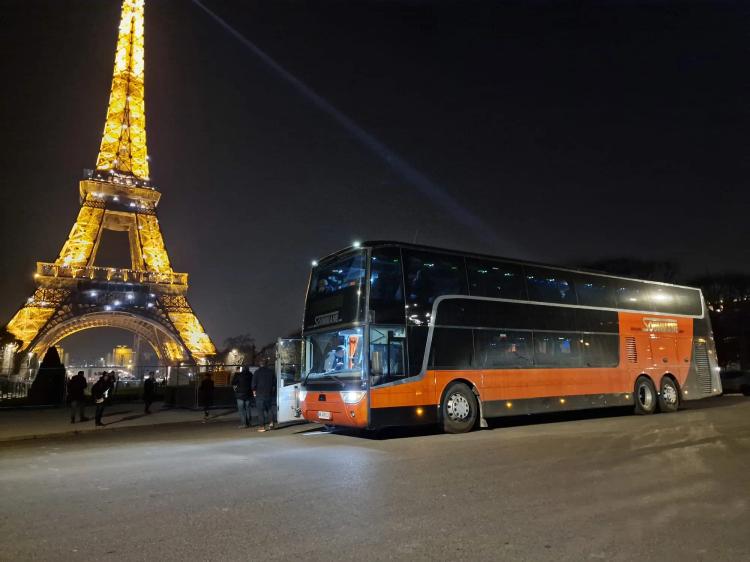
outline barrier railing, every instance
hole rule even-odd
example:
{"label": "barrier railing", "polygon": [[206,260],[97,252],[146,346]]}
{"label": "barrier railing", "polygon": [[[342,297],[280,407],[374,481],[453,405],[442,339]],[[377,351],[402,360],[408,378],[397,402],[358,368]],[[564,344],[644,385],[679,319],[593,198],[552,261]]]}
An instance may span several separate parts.
{"label": "barrier railing", "polygon": [[79,266],[58,264],[43,262],[37,262],[36,277],[46,277],[121,282],[133,282],[151,284],[188,285],[188,273],[143,271],[128,269],[91,266]]}

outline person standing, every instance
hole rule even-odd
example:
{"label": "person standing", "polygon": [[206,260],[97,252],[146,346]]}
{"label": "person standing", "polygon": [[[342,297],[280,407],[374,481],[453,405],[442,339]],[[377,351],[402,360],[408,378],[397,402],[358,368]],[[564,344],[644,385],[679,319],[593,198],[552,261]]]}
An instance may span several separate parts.
{"label": "person standing", "polygon": [[256,403],[258,414],[260,427],[259,431],[263,432],[267,430],[267,422],[271,425],[268,429],[274,429],[274,423],[271,413],[272,404],[276,393],[276,377],[275,373],[269,366],[269,360],[265,357],[262,362],[262,366],[254,373],[252,381],[252,388]]}
{"label": "person standing", "polygon": [[209,372],[206,372],[202,381],[199,387],[199,399],[203,406],[204,410],[204,417],[203,421],[204,423],[208,420],[210,407],[212,406],[214,390],[214,383]]}
{"label": "person standing", "polygon": [[143,389],[144,413],[147,414],[151,414],[150,408],[154,400],[155,392],[155,375],[154,371],[150,371],[148,378],[143,382]]}
{"label": "person standing", "polygon": [[78,371],[78,373],[69,380],[67,384],[67,389],[68,399],[70,403],[70,409],[71,423],[75,423],[76,411],[78,411],[80,423],[89,420],[85,415],[85,396],[84,392],[87,387],[87,382],[82,371]]}
{"label": "person standing", "polygon": [[96,405],[95,420],[95,426],[103,426],[102,419],[107,398],[113,383],[108,373],[104,372],[96,383],[92,386],[92,396]]}
{"label": "person standing", "polygon": [[237,406],[241,424],[239,427],[250,428],[252,421],[252,414],[251,410],[252,402],[252,385],[253,375],[246,365],[242,370],[234,375],[232,381],[232,385],[237,402]]}

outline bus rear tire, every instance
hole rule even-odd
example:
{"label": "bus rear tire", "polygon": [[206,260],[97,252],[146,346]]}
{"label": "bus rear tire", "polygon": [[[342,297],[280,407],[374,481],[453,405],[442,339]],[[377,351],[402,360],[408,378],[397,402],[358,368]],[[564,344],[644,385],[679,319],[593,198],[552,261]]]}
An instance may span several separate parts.
{"label": "bus rear tire", "polygon": [[442,423],[444,432],[453,434],[470,432],[475,426],[478,414],[478,406],[476,397],[470,388],[465,383],[452,383],[447,389],[444,394],[441,406],[442,416]]}
{"label": "bus rear tire", "polygon": [[638,415],[649,415],[655,413],[658,401],[656,390],[651,379],[645,376],[640,376],[636,381],[634,392],[635,406],[634,413]]}
{"label": "bus rear tire", "polygon": [[661,412],[667,413],[676,412],[679,407],[679,391],[675,382],[670,377],[666,376],[662,378],[659,396],[659,408]]}

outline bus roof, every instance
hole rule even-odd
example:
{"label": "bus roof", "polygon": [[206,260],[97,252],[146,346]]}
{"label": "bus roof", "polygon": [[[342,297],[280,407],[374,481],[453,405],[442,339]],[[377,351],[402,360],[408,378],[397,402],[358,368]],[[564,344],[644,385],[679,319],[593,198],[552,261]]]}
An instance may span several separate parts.
{"label": "bus roof", "polygon": [[584,274],[635,281],[666,286],[678,287],[696,290],[702,292],[700,288],[689,286],[611,274],[603,271],[567,266],[561,266],[552,264],[506,257],[432,246],[401,242],[392,240],[368,240],[361,243],[357,246],[352,245],[341,249],[317,260],[322,262],[356,249],[389,246],[395,246],[407,249],[436,252],[486,259],[497,260],[523,265],[529,265]]}

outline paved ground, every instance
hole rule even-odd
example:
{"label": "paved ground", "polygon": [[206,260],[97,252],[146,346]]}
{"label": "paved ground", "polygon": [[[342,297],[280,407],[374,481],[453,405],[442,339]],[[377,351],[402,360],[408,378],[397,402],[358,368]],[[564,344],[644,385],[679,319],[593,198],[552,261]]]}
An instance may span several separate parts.
{"label": "paved ground", "polygon": [[[120,430],[128,428],[178,423],[188,423],[202,420],[204,413],[185,409],[162,409],[162,402],[152,404],[150,416],[144,413],[142,403],[125,403],[108,405],[103,419],[104,427],[95,427],[94,422],[94,406],[87,406],[86,415],[90,417],[89,421],[70,424],[70,417],[68,408],[46,408],[40,409],[20,408],[0,410],[0,441],[48,437],[92,431]],[[237,424],[236,409],[210,409],[210,419],[232,421]]]}
{"label": "paved ground", "polygon": [[617,412],[506,419],[489,429],[466,435],[392,432],[383,439],[309,431],[306,425],[264,434],[237,429],[226,423],[173,425],[0,443],[0,558],[7,560],[345,560],[356,559],[557,560],[747,560],[750,548],[750,398],[724,397],[693,404],[676,414],[636,417]]}

